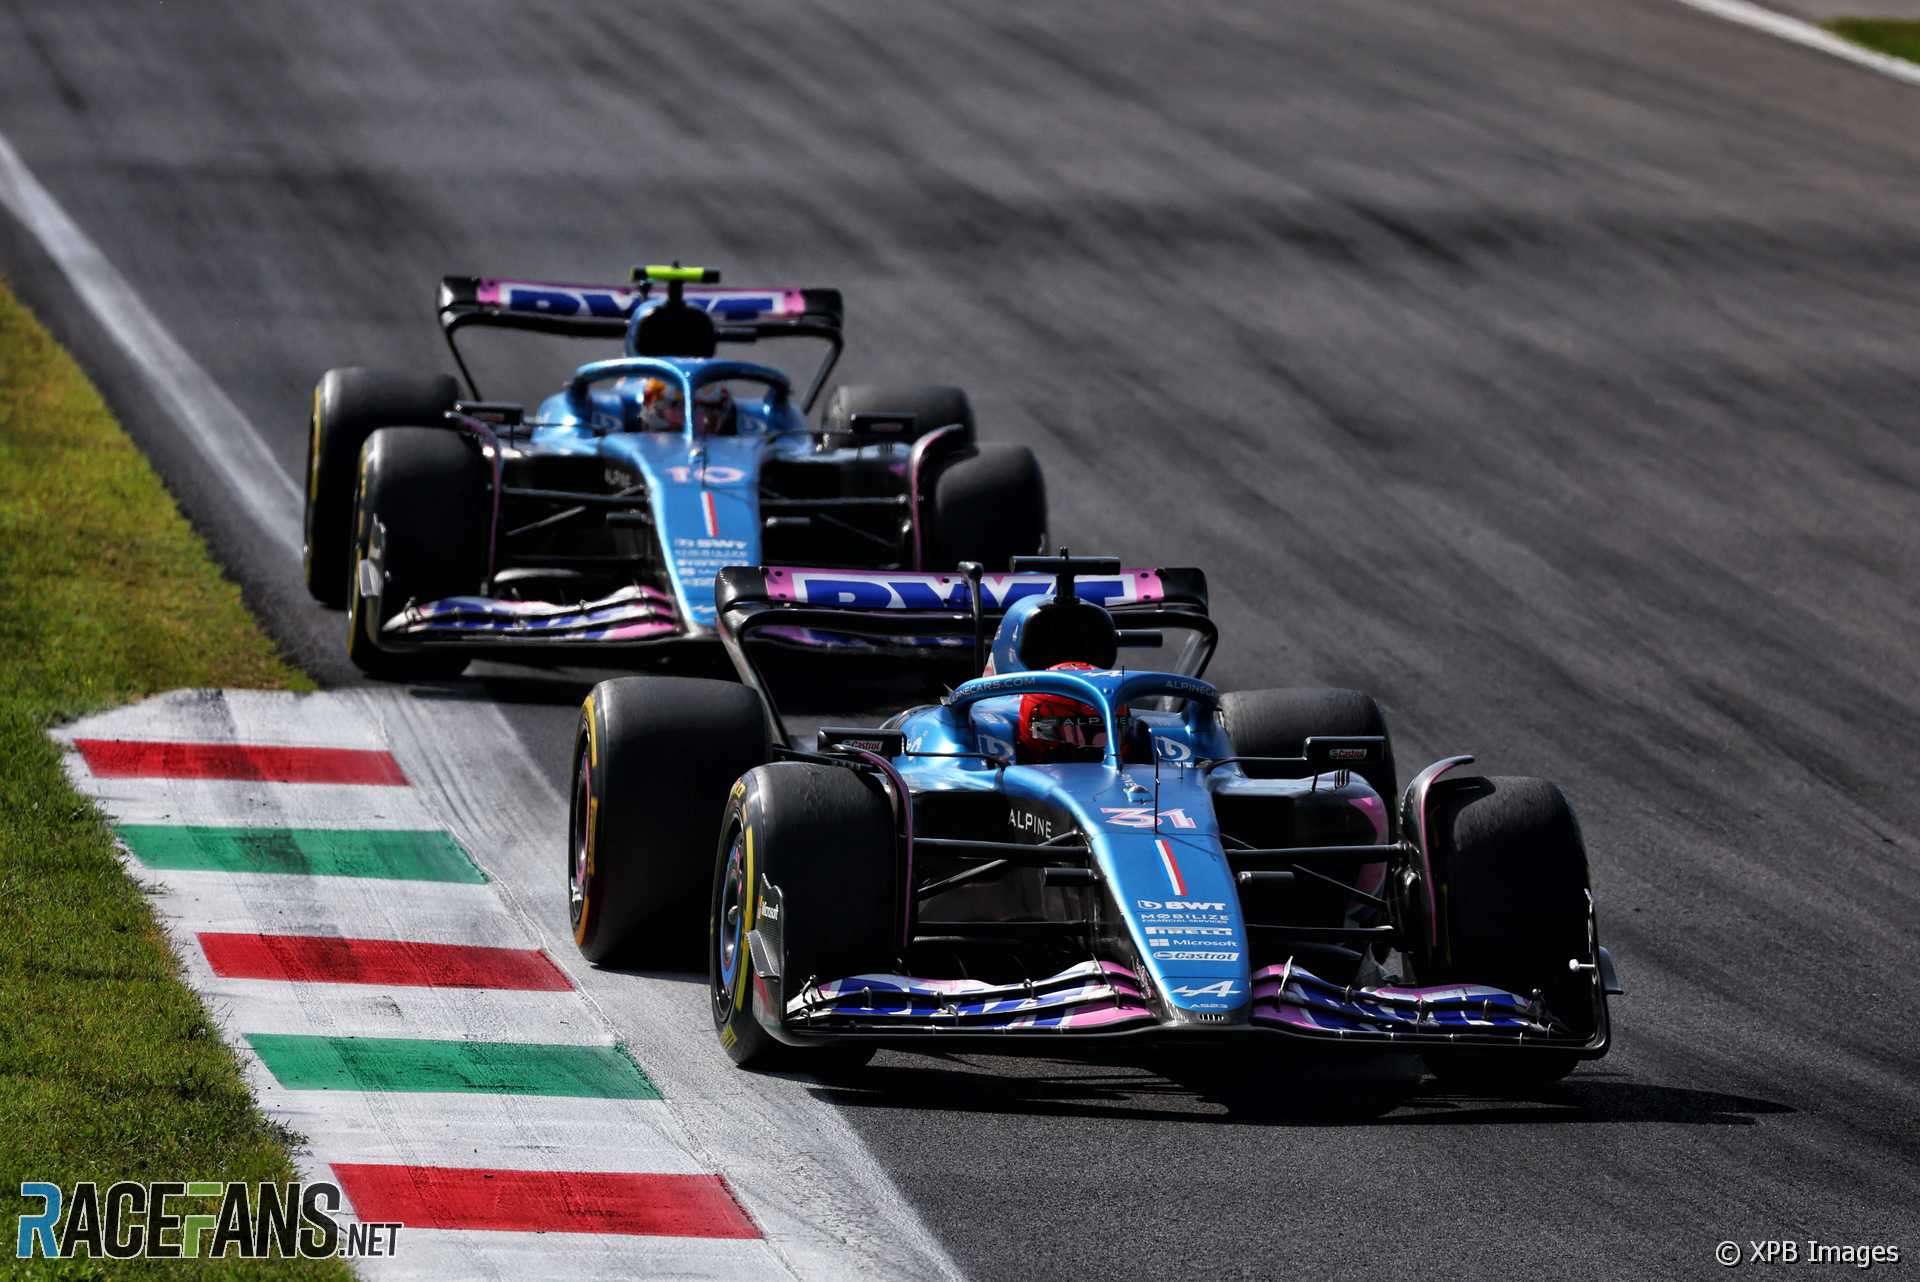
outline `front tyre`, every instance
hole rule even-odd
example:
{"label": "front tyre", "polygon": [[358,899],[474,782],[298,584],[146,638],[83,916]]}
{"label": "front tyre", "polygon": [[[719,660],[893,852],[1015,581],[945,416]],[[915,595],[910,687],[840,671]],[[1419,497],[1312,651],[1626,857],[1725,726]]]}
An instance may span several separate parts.
{"label": "front tyre", "polygon": [[927,567],[953,567],[964,561],[979,561],[989,572],[1007,571],[1011,557],[1044,552],[1047,541],[1047,506],[1044,482],[1037,459],[1026,446],[988,443],[946,465],[934,478],[928,514]]}
{"label": "front tyre", "polygon": [[[429,680],[455,677],[468,665],[469,657],[457,652],[383,650],[372,638],[410,602],[426,602],[479,592],[485,576],[492,517],[491,470],[473,443],[462,434],[446,428],[405,427],[376,430],[363,447],[354,507],[354,558],[348,576],[348,657],[367,676],[388,680]],[[374,600],[363,595],[363,564],[377,565],[383,581],[376,614]]]}
{"label": "front tyre", "polygon": [[598,964],[632,962],[677,967],[695,964],[704,899],[714,840],[736,780],[769,756],[767,729],[758,695],[736,682],[638,675],[599,683],[583,703],[573,757],[568,858],[569,910],[575,941],[584,957]]}
{"label": "front tyre", "polygon": [[303,528],[303,571],[310,594],[327,607],[342,608],[348,603],[348,568],[353,556],[353,508],[361,449],[369,436],[379,428],[404,425],[437,426],[459,396],[456,382],[447,375],[352,367],[329,370],[315,387],[309,426]]}
{"label": "front tyre", "polygon": [[[1427,832],[1442,918],[1439,953],[1415,959],[1422,984],[1453,982],[1492,985],[1523,996],[1539,991],[1549,1012],[1583,1041],[1595,1033],[1600,1000],[1593,972],[1570,969],[1569,962],[1595,963],[1588,865],[1579,826],[1564,795],[1549,781],[1521,776],[1441,780],[1428,797]],[[1525,1090],[1555,1082],[1570,1073],[1581,1058],[1575,1051],[1492,1048],[1426,1057],[1430,1071],[1447,1083],[1491,1091]]]}
{"label": "front tyre", "polygon": [[829,981],[890,965],[894,957],[895,894],[898,871],[892,810],[879,785],[863,773],[845,767],[783,761],[752,770],[731,790],[715,869],[710,918],[709,973],[713,1017],[721,1043],[735,1063],[748,1068],[802,1067],[815,1071],[847,1069],[865,1063],[873,1051],[859,1046],[796,1049],[778,1043],[761,1025],[754,1010],[761,988],[753,972],[750,937],[761,925],[766,885],[777,887],[780,897],[777,924],[782,982],[790,993],[809,981]]}
{"label": "front tyre", "polygon": [[[1303,755],[1307,737],[1380,737],[1386,740],[1382,762],[1357,770],[1384,802],[1390,841],[1396,818],[1398,785],[1390,735],[1384,716],[1376,702],[1363,692],[1341,688],[1293,687],[1225,693],[1221,696],[1218,718],[1238,756],[1298,758]],[[1265,763],[1242,763],[1243,772],[1256,777],[1275,777],[1287,768]]]}

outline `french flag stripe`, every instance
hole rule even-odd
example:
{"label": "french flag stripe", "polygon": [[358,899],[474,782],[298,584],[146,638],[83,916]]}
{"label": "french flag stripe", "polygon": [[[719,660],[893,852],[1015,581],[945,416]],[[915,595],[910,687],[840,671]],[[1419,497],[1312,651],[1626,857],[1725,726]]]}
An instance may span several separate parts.
{"label": "french flag stripe", "polygon": [[706,490],[701,493],[702,506],[705,522],[706,532],[709,537],[717,537],[720,533],[714,496],[712,490]]}
{"label": "french flag stripe", "polygon": [[1158,839],[1155,843],[1168,876],[1175,895],[1184,898],[1188,892],[1176,858],[1169,843],[1164,839]]}

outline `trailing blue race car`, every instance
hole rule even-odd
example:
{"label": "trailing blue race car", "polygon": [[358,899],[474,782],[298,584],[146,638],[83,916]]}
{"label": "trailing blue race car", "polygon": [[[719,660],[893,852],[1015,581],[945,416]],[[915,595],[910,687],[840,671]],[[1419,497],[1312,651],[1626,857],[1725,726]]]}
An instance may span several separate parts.
{"label": "trailing blue race car", "polygon": [[[718,579],[719,626],[742,683],[637,676],[600,684],[585,703],[574,763],[568,888],[577,942],[589,959],[668,958],[705,919],[713,1015],[723,1046],[742,1065],[861,1062],[877,1046],[1016,1051],[1097,1039],[1253,1039],[1424,1054],[1432,1070],[1494,1085],[1550,1081],[1608,1050],[1613,967],[1598,939],[1581,832],[1559,789],[1541,779],[1462,776],[1463,755],[1429,765],[1399,794],[1388,730],[1374,701],[1356,691],[1304,688],[1222,693],[1201,678],[1217,639],[1198,570],[1122,570],[1114,560],[1016,558],[1014,574],[867,574],[781,567],[725,569]],[[770,629],[973,646],[980,676],[875,728],[823,729],[805,749],[791,743],[747,642]],[[1120,666],[1123,651],[1172,650],[1169,672]]]}
{"label": "trailing blue race car", "polygon": [[[318,600],[349,611],[349,657],[367,674],[400,679],[454,675],[481,652],[522,661],[607,665],[648,652],[715,643],[714,572],[767,559],[830,566],[907,569],[973,558],[997,565],[1046,547],[1046,502],[1039,465],[1024,446],[978,444],[967,396],[957,387],[840,386],[810,420],[842,348],[840,293],[829,289],[720,289],[717,272],[676,266],[640,268],[626,288],[448,276],[440,289],[440,323],[467,387],[448,376],[359,368],[331,369],[316,387],[309,440],[305,535],[307,587]],[[586,364],[529,415],[521,405],[484,401],[454,335],[472,325],[624,341],[624,356]],[[803,392],[779,368],[718,357],[721,345],[812,339],[825,354]]]}

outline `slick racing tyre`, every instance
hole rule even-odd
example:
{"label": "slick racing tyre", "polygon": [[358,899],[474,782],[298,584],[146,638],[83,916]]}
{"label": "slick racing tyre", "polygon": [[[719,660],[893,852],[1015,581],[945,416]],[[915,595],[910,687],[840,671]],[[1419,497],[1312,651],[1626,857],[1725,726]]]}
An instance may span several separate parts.
{"label": "slick racing tyre", "polygon": [[757,1068],[792,1066],[820,1071],[858,1067],[872,1051],[858,1046],[794,1049],[776,1041],[757,1023],[753,1008],[757,997],[747,936],[761,920],[765,884],[779,889],[778,924],[783,979],[790,995],[808,980],[827,981],[886,967],[898,951],[894,934],[897,863],[892,809],[877,783],[862,773],[844,767],[784,761],[752,770],[735,786],[729,799],[713,882],[709,968],[713,1015],[722,1045],[739,1066]]}
{"label": "slick racing tyre", "polygon": [[568,869],[570,917],[577,946],[585,957],[598,964],[625,962],[678,968],[696,966],[712,855],[734,781],[769,757],[767,730],[758,695],[741,684],[707,679],[639,676],[600,682],[583,704],[572,761]]}
{"label": "slick racing tyre", "polygon": [[1012,556],[1044,552],[1047,539],[1047,514],[1045,488],[1038,461],[1028,447],[987,443],[945,465],[936,475],[932,485],[925,564],[930,568],[951,568],[963,561],[979,561],[989,572],[1005,572]]}
{"label": "slick racing tyre", "polygon": [[[366,675],[387,680],[432,680],[458,676],[470,660],[459,652],[394,653],[378,648],[371,635],[408,604],[477,593],[484,579],[491,529],[491,471],[472,441],[448,428],[398,427],[376,430],[364,444],[353,510],[354,560],[346,571],[350,661]],[[362,561],[377,563],[384,577],[377,618],[371,600],[362,595]]]}
{"label": "slick racing tyre", "polygon": [[[1389,841],[1393,839],[1398,801],[1397,782],[1391,739],[1383,714],[1373,699],[1360,691],[1336,688],[1297,687],[1226,693],[1221,698],[1218,716],[1236,755],[1294,757],[1303,755],[1305,740],[1310,737],[1379,736],[1386,739],[1383,761],[1357,771],[1386,803]],[[1259,763],[1242,763],[1243,772],[1253,777],[1284,777],[1284,767]]]}
{"label": "slick racing tyre", "polygon": [[910,440],[950,425],[959,425],[963,430],[944,439],[958,438],[957,444],[971,444],[974,430],[974,419],[969,400],[963,389],[944,385],[904,386],[851,384],[837,388],[829,397],[821,419],[824,430],[833,433],[849,433],[854,414],[911,415],[914,420],[913,428],[901,438]]}
{"label": "slick racing tyre", "polygon": [[[1416,959],[1419,982],[1493,985],[1524,996],[1539,990],[1549,1011],[1583,1040],[1593,1034],[1596,1003],[1592,973],[1570,969],[1569,962],[1594,963],[1588,865],[1579,826],[1565,798],[1553,783],[1531,777],[1489,777],[1439,781],[1427,797],[1427,832],[1441,915],[1440,953]],[[1573,1051],[1535,1051],[1522,1047],[1427,1055],[1428,1068],[1441,1080],[1480,1089],[1514,1089],[1547,1084],[1566,1076],[1579,1060]]]}
{"label": "slick racing tyre", "polygon": [[437,426],[459,396],[456,382],[449,376],[363,368],[341,368],[328,371],[316,386],[309,425],[304,520],[304,569],[308,590],[315,599],[334,609],[347,604],[349,563],[352,557],[352,510],[361,448],[372,431],[389,426]]}

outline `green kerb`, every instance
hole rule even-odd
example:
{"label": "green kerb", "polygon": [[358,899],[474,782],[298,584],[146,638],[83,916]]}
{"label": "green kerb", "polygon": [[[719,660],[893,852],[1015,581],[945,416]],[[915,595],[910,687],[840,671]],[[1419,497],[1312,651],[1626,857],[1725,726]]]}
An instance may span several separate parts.
{"label": "green kerb", "polygon": [[475,1093],[658,1100],[659,1092],[647,1076],[619,1047],[269,1034],[247,1034],[247,1040],[280,1084],[289,1089]]}
{"label": "green kerb", "polygon": [[478,883],[486,880],[458,843],[442,831],[218,827],[154,825],[119,825],[115,831],[143,864],[156,869],[201,870]]}

